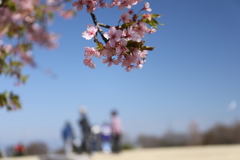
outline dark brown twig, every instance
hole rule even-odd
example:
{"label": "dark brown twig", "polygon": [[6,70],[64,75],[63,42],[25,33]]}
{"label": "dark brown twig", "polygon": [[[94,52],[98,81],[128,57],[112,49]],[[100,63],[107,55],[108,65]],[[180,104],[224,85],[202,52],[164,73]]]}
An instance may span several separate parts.
{"label": "dark brown twig", "polygon": [[[94,13],[92,11],[90,14],[95,25],[96,26],[97,26],[99,34],[100,34],[104,42],[107,43],[108,41],[104,36],[103,32],[100,26],[100,22],[99,24]],[[109,26],[107,25],[106,25],[104,26]],[[102,23],[101,26],[103,25]],[[94,40],[96,39],[95,37]],[[110,29],[110,26],[109,27]]]}
{"label": "dark brown twig", "polygon": [[101,23],[98,23],[99,26],[107,28],[110,28],[111,26]]}

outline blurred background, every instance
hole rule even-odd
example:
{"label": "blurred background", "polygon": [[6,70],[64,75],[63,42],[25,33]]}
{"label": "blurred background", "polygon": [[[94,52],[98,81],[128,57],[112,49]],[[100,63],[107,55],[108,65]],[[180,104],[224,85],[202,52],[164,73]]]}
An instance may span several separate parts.
{"label": "blurred background", "polygon": [[[13,86],[13,79],[2,76],[0,78],[0,91],[13,90],[20,95],[23,108],[20,110],[7,112],[4,107],[0,111],[0,149],[10,153],[10,147],[22,142],[26,148],[41,147],[41,153],[54,152],[59,152],[63,147],[61,132],[66,121],[70,121],[75,134],[80,140],[82,136],[78,122],[80,118],[79,107],[85,106],[87,110],[87,117],[90,125],[101,125],[105,122],[111,122],[111,110],[117,110],[122,123],[123,132],[122,143],[122,149],[146,147],[182,146],[216,144],[233,144],[240,143],[240,55],[240,1],[236,0],[203,0],[199,1],[185,0],[181,1],[175,0],[154,0],[149,3],[153,13],[162,14],[159,22],[166,25],[160,26],[156,33],[145,37],[146,44],[157,48],[148,54],[147,61],[142,69],[127,72],[120,66],[107,67],[106,63],[102,64],[100,59],[95,58],[96,68],[92,70],[83,64],[84,52],[84,46],[95,47],[93,41],[86,41],[81,35],[88,25],[93,23],[89,14],[85,11],[77,12],[76,16],[67,21],[57,16],[49,29],[61,35],[58,42],[59,45],[57,49],[49,51],[36,46],[33,50],[37,68],[28,67],[23,71],[31,77],[25,85],[19,87]],[[99,9],[95,13],[99,21],[109,25],[116,25],[121,12],[116,9]],[[133,8],[135,12],[142,8],[143,2]],[[34,154],[34,150],[28,152]]]}

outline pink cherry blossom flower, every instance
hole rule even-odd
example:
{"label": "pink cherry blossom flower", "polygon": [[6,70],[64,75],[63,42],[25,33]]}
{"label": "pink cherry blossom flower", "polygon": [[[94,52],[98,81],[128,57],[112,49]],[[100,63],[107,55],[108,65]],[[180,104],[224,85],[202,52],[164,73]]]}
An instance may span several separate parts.
{"label": "pink cherry blossom flower", "polygon": [[126,48],[128,41],[127,40],[123,38],[124,39],[122,39],[117,43],[116,50],[117,55],[120,55],[121,53],[128,52],[129,51],[127,47]]}
{"label": "pink cherry blossom flower", "polygon": [[144,66],[141,64],[137,64],[136,68],[139,69],[140,69]]}
{"label": "pink cherry blossom flower", "polygon": [[146,58],[146,57],[148,53],[145,49],[143,52],[139,52],[140,59],[141,58]]}
{"label": "pink cherry blossom flower", "polygon": [[115,47],[115,43],[119,41],[121,36],[122,36],[122,30],[118,30],[113,26],[111,27],[110,28],[108,32],[104,33],[105,38],[109,39],[109,43],[111,47]]}
{"label": "pink cherry blossom flower", "polygon": [[12,14],[12,21],[15,23],[19,23],[22,19],[22,15],[19,13],[16,13]]}
{"label": "pink cherry blossom flower", "polygon": [[86,5],[87,9],[88,14],[89,13],[92,13],[93,10],[96,10],[98,2],[97,0],[82,0],[82,4]]}
{"label": "pink cherry blossom flower", "polygon": [[100,0],[99,3],[100,3],[99,6],[101,8],[107,7],[108,5],[109,4],[102,2],[105,0]]}
{"label": "pink cherry blossom flower", "polygon": [[85,54],[86,57],[94,55],[95,57],[100,58],[100,53],[99,52],[94,49],[96,48],[84,47],[85,52],[84,56]]}
{"label": "pink cherry blossom flower", "polygon": [[127,1],[128,8],[129,8],[134,5],[135,5],[143,0],[127,0],[126,3]]}
{"label": "pink cherry blossom flower", "polygon": [[122,14],[120,18],[124,23],[128,23],[130,19],[130,14],[127,12],[126,11],[123,15]]}
{"label": "pink cherry blossom flower", "polygon": [[143,18],[145,19],[149,19],[147,20],[151,21],[151,14],[149,13],[145,13],[144,15],[143,13]]}
{"label": "pink cherry blossom flower", "polygon": [[137,69],[141,69],[143,66],[144,61],[141,60],[140,62],[139,60],[136,66]]}
{"label": "pink cherry blossom flower", "polygon": [[152,33],[156,32],[156,29],[152,28],[150,28],[149,30],[148,28],[148,33],[150,34],[154,34]]}
{"label": "pink cherry blossom flower", "polygon": [[89,24],[87,28],[87,31],[85,31],[82,33],[82,37],[88,40],[92,39],[95,35],[98,30],[97,27],[93,26],[94,25]]}
{"label": "pink cherry blossom flower", "polygon": [[138,33],[133,30],[132,26],[128,27],[128,28],[123,30],[122,36],[124,36],[127,40],[131,40],[140,42],[141,41],[141,37],[142,36],[138,35]]}
{"label": "pink cherry blossom flower", "polygon": [[29,11],[33,11],[34,7],[34,3],[36,3],[36,2],[28,0],[21,0],[20,3],[20,4],[23,9],[24,10]]}
{"label": "pink cherry blossom flower", "polygon": [[101,52],[103,56],[105,56],[109,58],[117,54],[115,48],[108,48],[110,49],[105,49]]}
{"label": "pink cherry blossom flower", "polygon": [[145,2],[144,7],[142,10],[147,10],[145,11],[151,12],[153,10],[150,8],[150,4],[147,2]]}
{"label": "pink cherry blossom flower", "polygon": [[112,0],[112,3],[110,4],[110,8],[113,8],[114,6],[118,6],[122,3],[118,0]]}
{"label": "pink cherry blossom flower", "polygon": [[4,49],[6,53],[8,53],[12,51],[12,45],[8,44],[6,45],[4,45],[3,49]]}
{"label": "pink cherry blossom flower", "polygon": [[123,55],[122,54],[118,56],[117,60],[113,60],[113,62],[116,66],[117,65],[122,62],[122,59]]}
{"label": "pink cherry blossom flower", "polygon": [[69,19],[73,17],[74,13],[72,10],[67,10],[69,11],[60,11],[59,15],[65,18],[65,19]]}
{"label": "pink cherry blossom flower", "polygon": [[110,57],[108,58],[104,58],[102,61],[102,63],[108,63],[108,67],[110,67],[112,65],[113,61],[114,60]]}
{"label": "pink cherry blossom flower", "polygon": [[28,23],[33,23],[35,19],[35,18],[30,16],[26,16],[24,20]]}
{"label": "pink cherry blossom flower", "polygon": [[80,11],[83,9],[83,4],[82,0],[79,0],[74,2],[73,1],[72,6],[76,6],[77,10]]}
{"label": "pink cherry blossom flower", "polygon": [[129,72],[134,69],[134,65],[130,65],[128,66],[124,69],[128,72]]}
{"label": "pink cherry blossom flower", "polygon": [[83,62],[85,65],[93,69],[96,67],[95,63],[90,60],[92,59],[86,58],[85,58]]}
{"label": "pink cherry blossom flower", "polygon": [[132,62],[130,56],[127,56],[122,62],[122,67],[131,65]]}
{"label": "pink cherry blossom flower", "polygon": [[126,7],[130,8],[128,7],[130,7],[127,2],[128,1],[124,1],[119,5],[118,9],[119,7],[119,10],[122,10]]}
{"label": "pink cherry blossom flower", "polygon": [[140,22],[138,26],[135,28],[134,27],[134,32],[135,30],[138,34],[139,35],[142,37],[148,32],[148,29],[145,22]]}
{"label": "pink cherry blossom flower", "polygon": [[20,56],[21,58],[24,62],[33,66],[35,65],[33,60],[32,53],[29,51],[25,53],[21,53]]}
{"label": "pink cherry blossom flower", "polygon": [[133,14],[134,13],[133,9],[129,9],[128,12],[129,14]]}
{"label": "pink cherry blossom flower", "polygon": [[89,7],[91,8],[95,8],[98,3],[97,0],[83,0],[84,4]]}

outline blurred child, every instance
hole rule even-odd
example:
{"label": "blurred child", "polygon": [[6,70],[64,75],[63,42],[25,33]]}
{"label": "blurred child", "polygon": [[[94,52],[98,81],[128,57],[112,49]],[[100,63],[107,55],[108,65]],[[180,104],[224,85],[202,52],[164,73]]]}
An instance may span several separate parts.
{"label": "blurred child", "polygon": [[101,128],[101,132],[102,144],[102,151],[105,153],[110,153],[111,151],[111,142],[110,144],[111,138],[111,128],[109,124],[108,123],[104,123]]}

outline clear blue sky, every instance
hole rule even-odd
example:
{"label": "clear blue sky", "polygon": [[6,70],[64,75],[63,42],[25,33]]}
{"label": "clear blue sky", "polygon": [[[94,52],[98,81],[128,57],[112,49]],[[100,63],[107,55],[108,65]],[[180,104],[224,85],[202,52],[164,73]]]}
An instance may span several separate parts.
{"label": "clear blue sky", "polygon": [[[123,122],[124,131],[130,138],[134,138],[141,133],[156,135],[162,135],[170,129],[179,132],[187,132],[189,124],[192,120],[197,121],[202,132],[218,122],[229,124],[240,119],[240,10],[240,0],[166,0],[152,0],[150,3],[153,13],[163,14],[159,21],[164,24],[156,33],[146,37],[147,44],[156,47],[154,51],[150,52],[147,58],[147,62],[141,70],[134,70],[128,73],[120,66],[108,67],[98,59],[94,59],[97,65],[96,69],[91,69],[83,65],[83,54],[85,46],[95,47],[94,41],[87,41],[81,37],[81,33],[86,29],[87,24],[93,24],[88,14],[84,11],[78,12],[78,16],[66,22],[58,17],[51,27],[52,30],[61,34],[58,49],[50,51],[35,48],[35,57],[39,67],[35,69],[28,68],[24,71],[31,76],[29,80],[23,87],[13,87],[13,80],[1,77],[0,82],[0,91],[12,90],[20,94],[23,106],[22,110],[15,112],[8,112],[4,109],[0,109],[0,147],[21,141],[27,143],[33,140],[42,140],[46,142],[52,147],[57,147],[61,145],[60,132],[66,120],[70,120],[77,134],[80,134],[77,122],[79,118],[78,109],[81,105],[86,105],[88,110],[88,118],[92,124],[100,124],[110,120],[109,112],[113,109],[117,109]],[[115,17],[119,17],[119,13],[116,8],[111,10],[100,10],[96,13],[99,21],[111,25],[116,25]],[[45,74],[45,69],[51,69],[55,76],[54,78]],[[230,109],[230,103],[236,104]]]}

